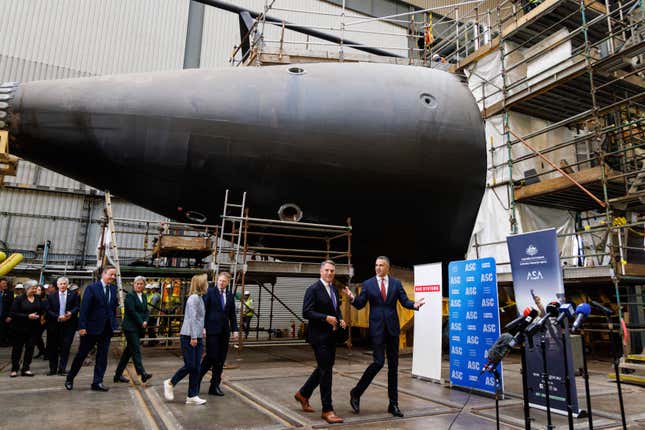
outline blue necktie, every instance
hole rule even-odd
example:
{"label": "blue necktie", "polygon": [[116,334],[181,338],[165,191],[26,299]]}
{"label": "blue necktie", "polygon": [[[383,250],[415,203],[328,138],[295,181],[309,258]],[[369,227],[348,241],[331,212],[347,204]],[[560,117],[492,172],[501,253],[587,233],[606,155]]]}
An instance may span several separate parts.
{"label": "blue necktie", "polygon": [[329,286],[330,294],[334,310],[338,309],[337,308],[336,300],[332,285],[333,284],[329,284]]}
{"label": "blue necktie", "polygon": [[66,297],[65,293],[60,293],[59,298],[59,317],[63,317],[65,315],[66,301]]}
{"label": "blue necktie", "polygon": [[224,294],[220,289],[220,299],[222,310],[224,310],[225,309]]}

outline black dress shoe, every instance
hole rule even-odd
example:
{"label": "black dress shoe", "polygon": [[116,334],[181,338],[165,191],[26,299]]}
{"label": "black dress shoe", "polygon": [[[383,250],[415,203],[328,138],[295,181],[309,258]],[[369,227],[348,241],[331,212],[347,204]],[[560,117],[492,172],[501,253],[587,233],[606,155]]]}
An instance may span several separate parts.
{"label": "black dress shoe", "polygon": [[151,380],[152,374],[145,373],[141,375],[141,379],[142,383],[146,383],[150,378]]}
{"label": "black dress shoe", "polygon": [[129,383],[130,381],[129,379],[122,375],[118,375],[120,376],[115,375],[113,379],[114,383]]}
{"label": "black dress shoe", "polygon": [[104,385],[103,383],[98,383],[100,384],[92,384],[91,386],[91,390],[96,391],[106,392],[109,391],[109,388]]}
{"label": "black dress shoe", "polygon": [[390,404],[388,408],[388,412],[392,414],[393,416],[398,417],[403,417],[404,415],[400,410],[397,404]]}
{"label": "black dress shoe", "polygon": [[57,375],[57,372],[55,371],[50,370],[46,375],[49,376],[53,376]]}
{"label": "black dress shoe", "polygon": [[360,397],[354,395],[352,390],[351,392],[350,390],[350,405],[352,409],[356,414],[360,413]]}
{"label": "black dress shoe", "polygon": [[217,386],[213,388],[210,388],[208,394],[210,395],[223,396],[225,395],[223,391],[221,390],[219,386]]}
{"label": "black dress shoe", "polygon": [[21,376],[30,377],[34,377],[35,375],[35,374],[28,370],[29,371],[21,371]]}
{"label": "black dress shoe", "polygon": [[73,382],[68,380],[66,380],[64,384],[65,388],[68,390],[72,390],[73,388]]}

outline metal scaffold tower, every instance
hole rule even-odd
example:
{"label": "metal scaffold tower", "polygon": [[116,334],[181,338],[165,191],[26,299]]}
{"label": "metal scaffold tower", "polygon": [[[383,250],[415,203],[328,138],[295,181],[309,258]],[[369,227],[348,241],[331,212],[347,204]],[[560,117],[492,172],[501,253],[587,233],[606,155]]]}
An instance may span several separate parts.
{"label": "metal scaffold tower", "polygon": [[[484,15],[494,14],[496,25],[480,48],[466,55],[458,49],[451,61],[450,71],[466,74],[485,120],[502,126],[498,138],[491,135],[488,188],[497,196],[505,192],[511,234],[519,231],[519,209],[527,206],[565,210],[575,218],[575,231],[559,234],[560,239],[574,242],[575,252],[563,252],[565,283],[604,285],[605,298],[615,303],[619,321],[625,321],[631,335],[624,339],[626,360],[631,351],[640,352],[645,341],[643,296],[645,281],[645,143],[644,139],[645,50],[643,1],[547,0],[536,2],[513,2],[505,0]],[[475,238],[476,255],[502,243],[481,243]],[[490,64],[497,57],[499,72],[486,74],[480,64]],[[505,168],[504,181],[494,180]],[[465,42],[455,36],[454,44]],[[624,360],[623,365],[635,367]]]}

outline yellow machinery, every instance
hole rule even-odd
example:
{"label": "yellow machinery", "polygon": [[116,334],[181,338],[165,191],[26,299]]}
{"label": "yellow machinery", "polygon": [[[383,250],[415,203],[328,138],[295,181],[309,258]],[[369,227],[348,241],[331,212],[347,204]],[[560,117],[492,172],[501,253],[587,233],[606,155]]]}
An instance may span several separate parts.
{"label": "yellow machinery", "polygon": [[23,255],[19,253],[15,253],[7,258],[5,252],[0,252],[0,276],[6,275],[16,266],[24,259]]}

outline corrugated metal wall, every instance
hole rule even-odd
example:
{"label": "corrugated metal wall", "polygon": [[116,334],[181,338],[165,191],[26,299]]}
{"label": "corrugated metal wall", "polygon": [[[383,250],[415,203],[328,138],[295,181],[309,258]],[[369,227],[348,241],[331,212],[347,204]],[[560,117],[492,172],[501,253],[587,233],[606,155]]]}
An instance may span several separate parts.
{"label": "corrugated metal wall", "polygon": [[[308,278],[280,277],[277,281],[274,290],[274,294],[292,311],[302,318],[302,307],[304,295],[308,286],[315,282],[318,278]],[[270,326],[271,295],[263,288],[260,294],[260,287],[256,285],[247,285],[246,290],[250,291],[256,311],[259,315],[260,328],[267,330]],[[289,329],[292,319],[296,324],[299,328],[300,322],[292,313],[276,300],[274,300],[273,306],[273,320],[272,327],[275,329]],[[250,337],[254,338],[257,319],[254,317],[251,324],[251,330]],[[272,286],[269,284],[264,285],[270,290]],[[239,319],[239,307],[238,309],[238,321]]]}

